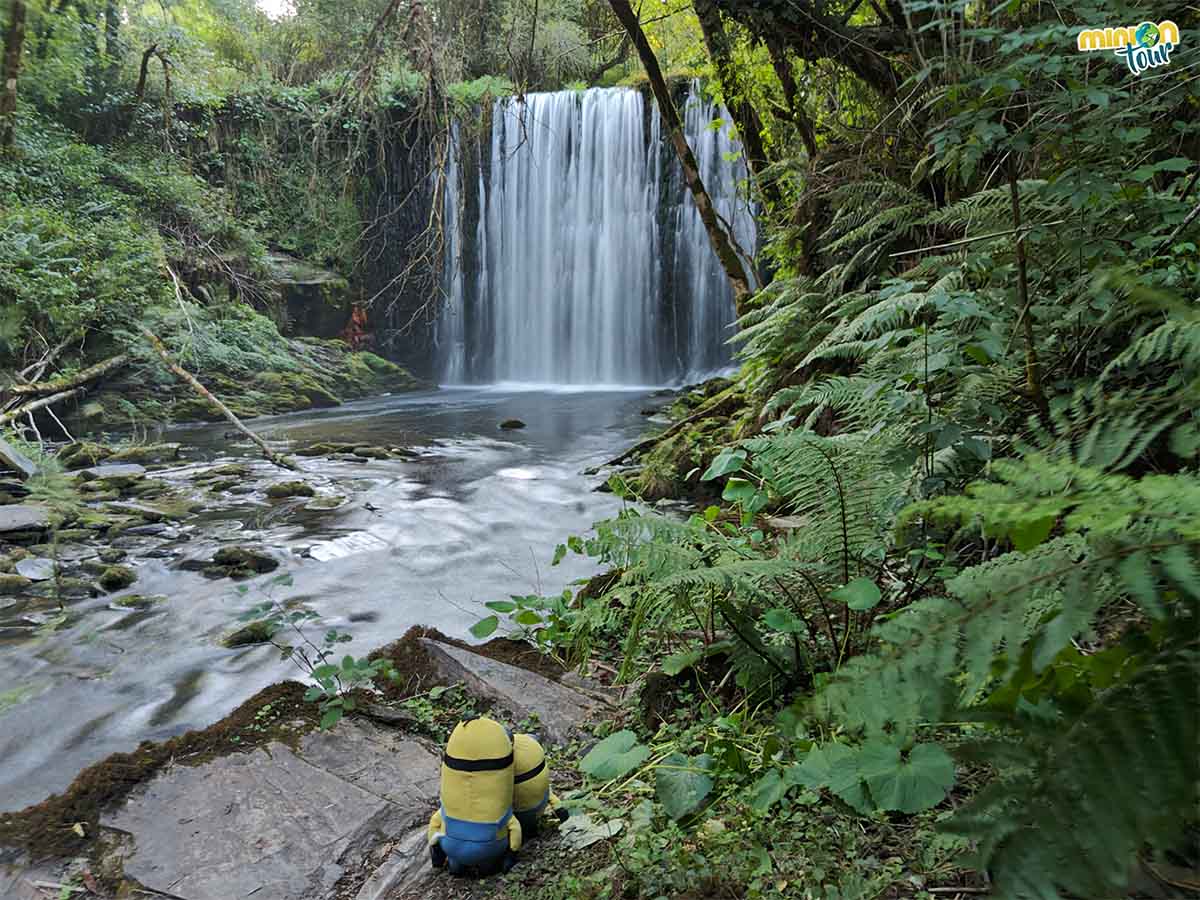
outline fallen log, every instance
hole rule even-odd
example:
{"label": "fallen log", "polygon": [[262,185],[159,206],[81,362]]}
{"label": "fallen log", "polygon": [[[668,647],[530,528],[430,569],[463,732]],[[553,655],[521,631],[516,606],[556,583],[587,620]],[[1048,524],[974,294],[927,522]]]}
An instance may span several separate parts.
{"label": "fallen log", "polygon": [[0,427],[6,426],[21,417],[78,395],[83,391],[83,387],[76,387],[68,390],[38,399],[0,415]]}
{"label": "fallen log", "polygon": [[13,385],[7,390],[15,396],[25,396],[55,393],[60,393],[68,389],[80,387],[124,366],[128,361],[128,355],[122,353],[95,364],[72,376],[47,381]]}
{"label": "fallen log", "polygon": [[647,438],[629,447],[619,455],[600,465],[587,470],[585,474],[595,474],[603,468],[619,465],[632,457],[643,453],[662,441],[674,436],[689,425],[706,418],[717,416],[728,416],[738,407],[740,398],[729,389],[715,396],[690,415],[678,421],[661,433]]}
{"label": "fallen log", "polygon": [[294,471],[298,470],[297,466],[287,458],[270,449],[263,439],[247,428],[227,406],[207,389],[191,374],[175,362],[167,349],[160,339],[142,325],[140,331],[170,371],[186,383],[223,416],[242,434],[246,436],[259,447],[265,458],[277,466]]}

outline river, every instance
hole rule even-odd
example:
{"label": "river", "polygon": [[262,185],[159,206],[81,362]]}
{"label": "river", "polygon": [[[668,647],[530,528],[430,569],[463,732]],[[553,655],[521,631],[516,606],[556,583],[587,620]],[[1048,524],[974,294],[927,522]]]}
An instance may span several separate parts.
{"label": "river", "polygon": [[[411,448],[415,457],[357,463],[317,457],[301,459],[302,477],[348,499],[336,511],[305,511],[303,502],[269,502],[260,489],[281,475],[222,425],[177,427],[164,432],[163,439],[183,443],[184,457],[152,475],[189,488],[190,476],[216,462],[251,462],[254,490],[131,545],[129,561],[139,575],[134,592],[167,595],[167,601],[142,612],[115,608],[108,596],[68,602],[62,611],[51,601],[0,601],[0,808],[16,810],[65,788],[82,768],[115,752],[213,723],[269,683],[301,674],[270,645],[225,649],[220,642],[243,610],[270,597],[302,605],[320,614],[320,624],[353,635],[345,650],[360,656],[422,623],[461,638],[484,613],[482,603],[514,594],[551,593],[594,571],[589,561],[570,554],[557,568],[550,565],[555,545],[619,509],[620,500],[594,490],[600,479],[580,474],[633,440],[646,426],[640,412],[651,389],[560,391],[495,388],[447,390],[392,396],[251,422],[254,429],[283,449],[331,440]],[[244,595],[230,579],[213,580],[179,567],[183,560],[205,558],[224,542],[270,547],[284,563],[278,571],[247,582]],[[525,421],[527,428],[507,432],[497,426],[510,417]],[[292,586],[271,588],[270,581],[284,571],[294,577]]]}

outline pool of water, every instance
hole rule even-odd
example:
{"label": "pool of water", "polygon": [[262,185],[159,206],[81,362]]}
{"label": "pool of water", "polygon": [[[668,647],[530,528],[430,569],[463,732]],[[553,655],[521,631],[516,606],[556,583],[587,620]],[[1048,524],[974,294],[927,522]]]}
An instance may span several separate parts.
{"label": "pool of water", "polygon": [[[601,479],[580,474],[636,438],[646,425],[640,411],[650,390],[558,390],[507,388],[465,388],[387,397],[249,423],[280,449],[328,440],[413,448],[415,458],[354,463],[318,457],[300,459],[301,476],[349,501],[336,511],[309,511],[297,502],[272,503],[256,492],[199,513],[163,540],[147,539],[129,550],[139,579],[131,591],[168,596],[168,601],[144,612],[115,609],[107,597],[70,601],[61,610],[54,601],[0,602],[0,810],[19,809],[67,786],[80,769],[113,753],[211,724],[269,683],[300,674],[269,645],[227,650],[219,643],[245,609],[269,598],[302,604],[320,615],[320,628],[335,627],[354,636],[345,650],[359,656],[400,636],[413,624],[429,625],[461,638],[485,612],[482,603],[514,594],[556,591],[593,571],[588,560],[570,555],[557,567],[550,566],[555,545],[619,509],[619,500],[594,490]],[[220,425],[172,428],[163,438],[184,443],[186,459],[155,475],[187,487],[190,475],[218,460],[251,462],[258,482],[293,478],[260,461],[253,446]],[[179,566],[187,558],[208,558],[219,545],[231,542],[268,546],[284,562],[277,572],[246,582],[245,594],[229,579],[211,580]],[[512,417],[528,424],[523,430],[503,431],[497,424]],[[269,584],[282,571],[294,577],[290,587]]]}

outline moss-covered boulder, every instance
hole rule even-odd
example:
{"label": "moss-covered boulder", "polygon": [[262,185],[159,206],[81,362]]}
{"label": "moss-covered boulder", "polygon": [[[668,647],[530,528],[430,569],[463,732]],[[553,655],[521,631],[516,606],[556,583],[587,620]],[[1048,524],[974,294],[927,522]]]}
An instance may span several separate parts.
{"label": "moss-covered boulder", "polygon": [[127,556],[127,552],[119,548],[103,548],[98,555],[99,560],[108,565],[114,565],[122,562]]}
{"label": "moss-covered boulder", "polygon": [[168,598],[164,595],[129,594],[113,600],[111,605],[121,609],[145,610],[166,602]]}
{"label": "moss-covered boulder", "polygon": [[236,579],[248,578],[275,570],[279,565],[278,561],[266,553],[243,546],[230,546],[219,549],[213,556],[210,564],[203,567],[203,573],[209,577],[228,577]]}
{"label": "moss-covered boulder", "polygon": [[155,443],[140,445],[135,445],[121,449],[113,453],[109,461],[115,463],[134,463],[141,464],[171,461],[178,459],[180,451],[180,443]]}
{"label": "moss-covered boulder", "polygon": [[513,418],[500,421],[499,428],[503,430],[518,430],[527,427],[525,422],[519,419]]}
{"label": "moss-covered boulder", "polygon": [[251,383],[252,389],[266,395],[268,400],[264,405],[268,408],[290,410],[310,408],[326,408],[340,405],[342,400],[320,383],[313,375],[299,372],[265,372],[255,376]]}
{"label": "moss-covered boulder", "polygon": [[369,459],[390,459],[392,456],[391,452],[386,448],[378,446],[360,446],[354,448],[352,452],[357,457]]}
{"label": "moss-covered boulder", "polygon": [[312,486],[302,481],[286,481],[276,483],[269,486],[266,491],[268,497],[274,499],[282,499],[294,497],[314,497],[316,492]]}
{"label": "moss-covered boulder", "polygon": [[277,623],[266,620],[257,620],[251,622],[231,633],[222,639],[222,644],[229,649],[258,644],[269,643],[272,637],[278,629]]}
{"label": "moss-covered boulder", "polygon": [[95,466],[102,461],[111,458],[116,451],[112,448],[98,443],[87,441],[79,441],[68,445],[59,451],[57,459],[62,466],[69,470],[81,469]]}
{"label": "moss-covered boulder", "polygon": [[123,589],[133,584],[137,578],[136,574],[131,567],[123,565],[113,565],[106,568],[99,577],[99,585],[109,591],[115,591]]}

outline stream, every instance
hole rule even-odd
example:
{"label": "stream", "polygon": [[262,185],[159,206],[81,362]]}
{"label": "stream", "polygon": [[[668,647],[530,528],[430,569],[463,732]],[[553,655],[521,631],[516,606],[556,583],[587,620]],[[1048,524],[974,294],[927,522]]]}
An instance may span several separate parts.
{"label": "stream", "polygon": [[[79,770],[111,754],[212,724],[269,683],[302,675],[269,644],[226,650],[220,642],[245,609],[269,599],[299,603],[321,615],[313,631],[336,628],[353,636],[345,651],[361,656],[421,623],[462,639],[485,611],[482,603],[514,594],[559,592],[568,582],[594,573],[592,562],[571,553],[556,568],[550,565],[555,545],[619,510],[620,500],[594,489],[601,479],[580,474],[634,440],[647,426],[641,412],[653,388],[610,390],[524,390],[500,386],[397,395],[255,421],[250,425],[281,450],[331,440],[409,448],[412,458],[355,462],[319,457],[298,458],[299,474],[282,473],[260,459],[255,448],[222,424],[169,428],[161,437],[184,445],[180,460],[150,474],[190,490],[192,475],[217,463],[242,462],[253,466],[245,491],[158,533],[123,539],[138,578],[130,593],[167,595],[168,600],[141,611],[113,607],[113,595],[67,602],[63,610],[50,600],[0,601],[0,811],[19,809],[67,787]],[[283,563],[277,571],[239,584],[180,568],[183,561],[210,557],[216,548],[229,542],[267,548]],[[269,501],[261,490],[268,483],[297,477],[347,501],[334,510],[306,509],[304,500]],[[497,425],[510,417],[525,421],[523,430],[503,431]],[[270,585],[283,572],[293,576],[292,586]]]}

